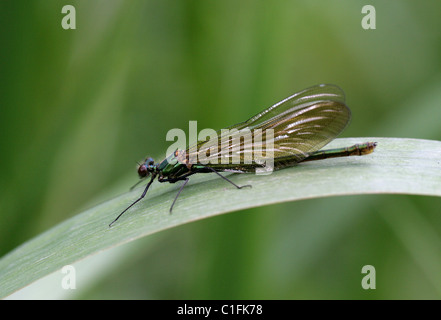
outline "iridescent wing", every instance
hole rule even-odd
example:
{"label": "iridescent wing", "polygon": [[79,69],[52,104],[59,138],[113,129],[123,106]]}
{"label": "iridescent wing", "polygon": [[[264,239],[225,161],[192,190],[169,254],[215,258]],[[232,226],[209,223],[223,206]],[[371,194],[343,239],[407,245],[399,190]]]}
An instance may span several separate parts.
{"label": "iridescent wing", "polygon": [[344,92],[338,87],[334,85],[318,85],[299,92],[287,98],[254,116],[242,123],[218,131],[217,135],[188,148],[185,153],[191,164],[202,164],[218,170],[225,170],[250,171],[271,156],[276,162],[287,158],[290,162],[299,162],[305,159],[309,153],[320,149],[334,139],[344,130],[350,119],[350,110],[345,104]]}

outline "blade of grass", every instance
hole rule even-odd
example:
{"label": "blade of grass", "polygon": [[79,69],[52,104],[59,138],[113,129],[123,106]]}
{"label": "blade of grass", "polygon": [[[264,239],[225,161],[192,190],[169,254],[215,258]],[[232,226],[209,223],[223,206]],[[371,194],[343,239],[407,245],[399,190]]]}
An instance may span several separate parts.
{"label": "blade of grass", "polygon": [[142,187],[84,211],[25,243],[0,259],[0,297],[4,297],[46,275],[74,262],[101,251],[168,228],[223,213],[280,202],[339,195],[391,193],[441,196],[441,141],[383,138],[347,138],[334,140],[326,148],[341,147],[367,141],[378,141],[378,146],[374,153],[368,156],[331,159],[300,164],[296,167],[283,169],[266,176],[250,174],[238,174],[229,176],[238,185],[252,184],[252,188],[237,190],[213,174],[203,174],[194,177],[185,189],[177,202],[172,215],[167,212],[180,185],[154,183],[146,198],[125,214],[112,228],[107,227],[109,223],[142,192]]}

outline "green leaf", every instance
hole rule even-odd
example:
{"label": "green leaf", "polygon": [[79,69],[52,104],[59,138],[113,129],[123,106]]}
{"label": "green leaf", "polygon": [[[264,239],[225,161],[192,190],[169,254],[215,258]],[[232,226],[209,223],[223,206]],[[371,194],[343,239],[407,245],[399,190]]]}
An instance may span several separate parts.
{"label": "green leaf", "polygon": [[368,141],[377,141],[378,145],[374,153],[360,157],[347,157],[303,163],[295,167],[283,169],[266,176],[251,174],[235,174],[228,176],[239,185],[251,184],[252,188],[237,189],[213,174],[202,174],[193,176],[179,198],[174,208],[173,214],[169,215],[169,208],[181,183],[167,184],[154,183],[146,198],[127,212],[110,229],[108,224],[125,208],[142,193],[143,186],[87,210],[67,220],[15,249],[0,260],[0,297],[4,297],[25,286],[65,266],[98,252],[162,230],[203,218],[234,211],[281,202],[328,196],[361,194],[390,193],[441,196],[441,141],[392,138],[346,138],[333,141],[326,148],[340,147]]}

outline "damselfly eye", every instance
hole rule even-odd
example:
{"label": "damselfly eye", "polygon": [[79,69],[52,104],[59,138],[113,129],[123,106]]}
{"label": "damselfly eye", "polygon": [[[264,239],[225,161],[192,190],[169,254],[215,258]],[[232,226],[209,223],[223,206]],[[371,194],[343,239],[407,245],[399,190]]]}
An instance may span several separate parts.
{"label": "damselfly eye", "polygon": [[143,178],[149,175],[149,173],[146,166],[143,164],[144,165],[140,165],[138,169],[138,173],[141,178]]}
{"label": "damselfly eye", "polygon": [[154,160],[151,158],[147,158],[146,161],[147,165],[154,165]]}

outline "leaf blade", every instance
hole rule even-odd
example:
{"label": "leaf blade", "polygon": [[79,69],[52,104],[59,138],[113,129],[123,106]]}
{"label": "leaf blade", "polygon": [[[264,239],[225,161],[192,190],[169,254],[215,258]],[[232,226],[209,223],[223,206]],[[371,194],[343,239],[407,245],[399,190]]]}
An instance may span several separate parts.
{"label": "leaf blade", "polygon": [[441,142],[428,140],[383,138],[348,138],[334,140],[326,148],[347,146],[366,141],[378,141],[378,146],[374,153],[368,156],[331,159],[299,164],[298,166],[277,171],[267,176],[257,176],[253,174],[238,174],[230,176],[237,185],[252,184],[253,188],[237,190],[213,175],[197,175],[185,189],[175,206],[173,215],[169,215],[168,209],[180,185],[162,184],[154,184],[147,197],[122,217],[112,228],[108,228],[109,222],[134,199],[141,193],[142,187],[89,209],[69,219],[22,245],[0,259],[0,297],[4,297],[46,275],[74,262],[101,251],[171,227],[223,213],[275,203],[320,197],[343,195],[383,193],[409,194],[441,196]]}

